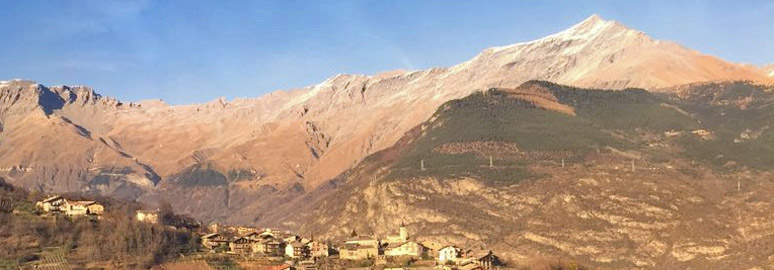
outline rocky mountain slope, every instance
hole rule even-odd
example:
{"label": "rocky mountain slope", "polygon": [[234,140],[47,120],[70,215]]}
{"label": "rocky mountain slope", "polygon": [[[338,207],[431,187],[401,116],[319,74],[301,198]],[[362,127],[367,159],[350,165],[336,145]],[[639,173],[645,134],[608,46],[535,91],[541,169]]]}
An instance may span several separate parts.
{"label": "rocky mountain slope", "polygon": [[488,49],[467,62],[447,68],[387,73],[375,76],[355,75],[338,75],[319,84],[301,89],[274,92],[256,99],[218,100],[203,104],[170,106],[158,101],[127,103],[100,96],[87,87],[47,87],[28,81],[5,81],[0,84],[0,175],[16,185],[48,192],[76,191],[97,192],[151,203],[160,199],[170,201],[177,210],[203,219],[245,223],[260,222],[264,212],[317,187],[355,165],[368,155],[393,145],[406,132],[431,116],[438,106],[450,100],[464,97],[478,90],[496,87],[513,88],[527,80],[539,79],[580,86],[613,88],[640,87],[667,92],[670,87],[694,82],[739,79],[767,82],[772,81],[761,69],[730,63],[666,42],[652,39],[641,32],[627,28],[619,23],[593,16],[566,30],[538,40]]}
{"label": "rocky mountain slope", "polygon": [[656,94],[636,89],[620,91],[582,89],[533,80],[515,89],[492,89],[443,104],[430,119],[408,132],[396,145],[372,155],[336,180],[276,210],[269,224],[296,228],[318,236],[345,237],[352,230],[384,236],[405,222],[419,240],[493,249],[515,264],[542,257],[570,257],[601,269],[772,269],[774,240],[774,202],[768,194],[774,191],[773,156],[774,87],[741,82],[697,84],[671,89],[676,94]]}

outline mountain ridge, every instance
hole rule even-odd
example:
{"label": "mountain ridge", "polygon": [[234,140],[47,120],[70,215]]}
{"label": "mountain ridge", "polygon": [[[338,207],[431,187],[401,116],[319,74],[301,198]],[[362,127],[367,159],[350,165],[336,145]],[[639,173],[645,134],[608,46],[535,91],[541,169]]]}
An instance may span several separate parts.
{"label": "mountain ridge", "polygon": [[[621,24],[593,16],[567,30],[538,40],[485,50],[469,61],[447,68],[392,72],[373,76],[340,74],[308,87],[272,92],[257,98],[227,100],[219,99],[200,104],[166,105],[159,102],[126,103],[99,95],[87,87],[44,87],[32,82],[0,82],[1,93],[10,93],[20,89],[27,94],[44,93],[56,101],[36,117],[23,113],[40,102],[31,96],[25,106],[17,107],[16,94],[4,96],[0,108],[10,120],[0,119],[3,129],[0,135],[0,167],[9,169],[0,172],[15,185],[47,192],[76,191],[115,194],[149,203],[163,197],[185,213],[195,212],[199,219],[233,222],[254,222],[266,206],[261,200],[251,201],[250,197],[287,199],[326,183],[371,154],[391,146],[407,131],[429,118],[441,104],[491,87],[514,88],[529,80],[538,79],[577,86],[620,89],[638,87],[656,91],[667,91],[676,85],[712,80],[747,79],[768,82],[762,71],[701,55],[653,40],[641,32],[627,28]],[[203,183],[179,178],[199,179],[203,174],[220,179],[203,187],[182,185],[178,183]],[[216,207],[205,203],[190,204],[189,199],[201,202],[224,202]],[[51,162],[55,156],[68,156],[61,162]],[[672,66],[665,75],[663,65]]]}
{"label": "mountain ridge", "polygon": [[[263,96],[270,96],[288,94],[299,91],[312,90],[322,88],[329,86],[329,82],[339,77],[361,77],[369,79],[388,79],[420,72],[436,70],[453,70],[465,65],[469,62],[488,52],[498,52],[509,49],[514,47],[526,45],[554,39],[574,40],[593,37],[607,30],[611,30],[640,38],[657,43],[664,43],[697,53],[698,51],[686,48],[679,44],[671,41],[653,39],[645,33],[639,30],[629,28],[625,25],[617,21],[611,20],[606,20],[597,14],[592,14],[587,18],[565,30],[538,39],[506,45],[489,47],[485,49],[480,53],[471,59],[449,67],[437,67],[424,70],[394,70],[382,72],[373,75],[340,73],[328,78],[321,83],[298,88],[280,89],[255,97],[241,97],[233,99],[232,101],[250,101],[263,98]],[[741,63],[737,64],[752,69],[770,76],[768,72],[774,67],[774,65],[765,65],[758,68],[752,65]],[[183,107],[200,105],[220,102],[225,99],[222,97],[200,103],[170,105],[163,103],[168,107]],[[93,89],[84,85],[53,85],[52,88],[62,87],[83,88]],[[137,104],[145,102],[153,102],[164,101],[159,99],[146,99],[148,100],[126,101]],[[11,79],[9,80],[0,81],[0,85],[15,81],[22,81],[35,82],[24,79]],[[651,89],[650,87],[636,86],[631,86],[642,88]],[[121,101],[111,97],[106,97],[108,98]],[[719,79],[718,81],[725,80],[730,79]],[[712,56],[711,57],[719,59],[718,57]],[[563,51],[563,53],[568,53],[568,51]],[[683,85],[680,84],[670,86]]]}

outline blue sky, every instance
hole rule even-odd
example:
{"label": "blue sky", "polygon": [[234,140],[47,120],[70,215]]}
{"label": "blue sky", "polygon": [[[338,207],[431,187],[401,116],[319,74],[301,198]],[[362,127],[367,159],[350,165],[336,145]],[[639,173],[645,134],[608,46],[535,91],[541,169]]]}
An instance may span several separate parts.
{"label": "blue sky", "polygon": [[774,63],[774,2],[770,1],[604,1],[291,1],[152,1],[148,0],[106,1],[22,1],[0,0],[0,79],[21,78],[34,80],[47,85],[74,84],[93,86],[99,93],[130,101],[160,98],[174,105],[206,101],[221,97],[255,97],[274,90],[300,87],[317,83],[337,73],[372,74],[393,69],[421,69],[438,66],[449,66],[469,59],[485,48],[535,39],[565,29],[595,13],[647,33],[655,38],[676,41],[688,47],[732,61],[756,64]]}

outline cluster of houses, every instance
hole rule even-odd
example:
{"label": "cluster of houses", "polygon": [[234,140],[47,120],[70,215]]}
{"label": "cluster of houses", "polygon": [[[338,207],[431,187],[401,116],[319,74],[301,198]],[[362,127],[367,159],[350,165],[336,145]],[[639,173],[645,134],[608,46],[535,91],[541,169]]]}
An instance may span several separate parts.
{"label": "cluster of houses", "polygon": [[[353,261],[372,260],[376,263],[389,261],[389,259],[402,258],[430,261],[440,268],[466,270],[489,270],[498,268],[501,264],[499,258],[489,250],[466,250],[453,246],[446,246],[431,242],[418,242],[411,238],[405,225],[401,224],[397,235],[390,235],[382,239],[358,235],[354,230],[349,239],[337,244],[305,238],[292,233],[269,229],[260,230],[252,227],[222,227],[216,223],[207,228],[208,234],[201,236],[201,245],[212,252],[224,252],[253,257],[282,257],[307,262],[327,257]],[[104,213],[104,206],[94,201],[71,200],[55,195],[44,199],[36,203],[36,207],[45,213],[62,214],[72,217],[80,216],[99,217]],[[159,211],[147,210],[137,210],[135,217],[138,221],[157,224],[160,220]]]}
{"label": "cluster of houses", "polygon": [[[202,246],[214,252],[218,250],[234,254],[249,256],[283,257],[302,260],[315,260],[331,256],[335,256],[342,260],[360,261],[365,260],[385,261],[391,258],[406,258],[432,261],[440,267],[450,269],[471,270],[480,269],[489,270],[498,268],[501,264],[499,258],[489,250],[466,250],[453,246],[445,246],[430,242],[415,242],[409,235],[405,226],[401,224],[398,235],[391,235],[381,239],[358,235],[353,231],[350,238],[336,245],[329,242],[323,242],[298,236],[291,233],[268,229],[259,230],[246,227],[229,227],[222,229],[216,224],[210,227],[210,233],[201,237]],[[230,238],[226,235],[235,235]]]}
{"label": "cluster of houses", "polygon": [[[104,206],[96,201],[88,200],[70,200],[58,195],[54,195],[37,202],[35,207],[45,213],[54,214],[62,214],[73,217],[81,216],[100,217],[104,212]],[[159,212],[156,210],[136,210],[136,218],[138,221],[155,224],[159,223]]]}
{"label": "cluster of houses", "polygon": [[432,258],[438,265],[450,268],[454,268],[463,270],[486,269],[494,269],[502,265],[499,259],[491,250],[465,250],[456,246],[446,245],[446,246],[429,241],[421,242],[414,241],[409,235],[405,225],[401,224],[398,235],[391,235],[381,239],[363,236],[359,236],[353,231],[351,238],[345,241],[343,245],[339,248],[339,259],[358,260],[374,258],[394,258],[398,257],[419,259],[422,258]]}
{"label": "cluster of houses", "polygon": [[64,214],[71,217],[81,216],[98,217],[102,215],[104,211],[104,206],[95,201],[87,200],[68,200],[58,195],[54,195],[37,202],[36,207],[46,213],[57,214]]}
{"label": "cluster of houses", "polygon": [[234,254],[276,257],[284,257],[304,259],[315,258],[322,258],[330,255],[330,244],[305,238],[285,232],[281,232],[270,229],[266,229],[260,232],[255,231],[239,234],[235,237],[226,237],[227,234],[233,234],[233,231],[222,232],[216,231],[201,237],[202,245],[206,248],[211,250],[222,249]]}

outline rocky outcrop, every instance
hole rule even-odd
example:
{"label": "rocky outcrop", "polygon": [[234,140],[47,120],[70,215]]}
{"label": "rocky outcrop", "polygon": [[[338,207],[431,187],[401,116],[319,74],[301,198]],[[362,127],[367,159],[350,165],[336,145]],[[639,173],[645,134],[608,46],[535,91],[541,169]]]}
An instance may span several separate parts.
{"label": "rocky outcrop", "polygon": [[[343,185],[324,199],[319,209],[297,212],[283,224],[319,236],[342,238],[351,230],[381,236],[389,235],[401,222],[407,224],[417,239],[464,246],[487,246],[514,264],[538,257],[568,257],[593,266],[615,269],[645,268],[650,269],[722,268],[747,269],[772,264],[768,251],[756,248],[774,243],[774,224],[765,221],[774,215],[771,199],[764,195],[774,191],[774,185],[766,181],[749,181],[739,190],[725,178],[704,178],[699,182],[675,169],[660,169],[634,172],[623,169],[589,169],[579,165],[561,169],[545,168],[551,178],[505,186],[493,186],[475,178],[447,179],[430,178],[385,181],[381,178],[365,177]],[[307,215],[315,216],[310,223]]]}

